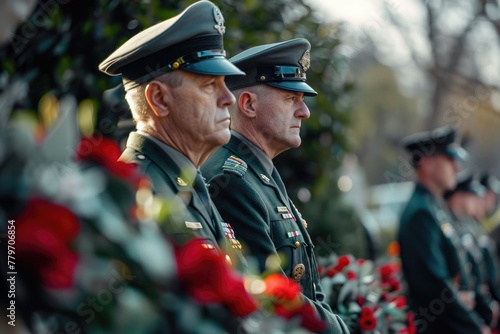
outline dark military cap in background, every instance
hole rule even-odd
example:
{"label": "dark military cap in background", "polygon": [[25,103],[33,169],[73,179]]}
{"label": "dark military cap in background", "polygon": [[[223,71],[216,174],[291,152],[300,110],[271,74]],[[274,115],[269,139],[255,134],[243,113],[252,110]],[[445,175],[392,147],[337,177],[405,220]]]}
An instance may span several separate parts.
{"label": "dark military cap in background", "polygon": [[500,194],[500,182],[497,177],[493,175],[488,173],[484,173],[480,178],[480,182],[485,188],[494,192],[497,194]]}
{"label": "dark military cap in background", "polygon": [[473,194],[479,196],[484,196],[486,189],[480,182],[479,178],[474,174],[468,171],[464,171],[457,176],[457,183],[456,187],[452,190],[448,191],[444,194],[444,198],[447,199],[451,197],[454,194],[458,192],[463,192]]}
{"label": "dark military cap in background", "polygon": [[257,85],[264,84],[278,88],[291,91],[303,92],[306,96],[316,96],[317,92],[312,89],[306,82],[306,72],[310,66],[310,44],[305,38],[298,38],[283,42],[263,45],[250,48],[229,59],[236,66],[246,73],[246,77],[226,77],[226,85],[232,90]]}
{"label": "dark military cap in background", "polygon": [[225,29],[223,15],[217,7],[209,1],[200,1],[191,5],[180,14],[146,29],[131,38],[120,47],[98,66],[100,70],[110,75],[122,75],[125,90],[129,90],[153,79],[169,71],[180,69],[204,75],[226,76],[235,75],[245,75],[226,59],[223,44],[223,36]]}
{"label": "dark military cap in background", "polygon": [[406,137],[402,140],[402,144],[406,150],[410,153],[411,161],[414,166],[418,165],[420,159],[424,156],[430,156],[438,154],[442,154],[451,158],[464,161],[467,157],[467,153],[456,140],[456,130],[452,127],[445,126],[426,132],[417,133]]}

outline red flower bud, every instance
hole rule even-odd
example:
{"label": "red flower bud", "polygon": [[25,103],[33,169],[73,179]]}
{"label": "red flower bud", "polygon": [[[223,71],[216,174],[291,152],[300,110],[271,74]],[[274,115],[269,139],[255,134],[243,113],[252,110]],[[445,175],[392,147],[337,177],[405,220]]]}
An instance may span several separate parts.
{"label": "red flower bud", "polygon": [[317,315],[315,310],[311,304],[307,303],[297,308],[291,310],[281,305],[276,305],[274,309],[276,314],[286,319],[290,319],[292,318],[299,317],[301,321],[301,327],[305,328],[312,332],[319,332],[325,329],[326,325]]}
{"label": "red flower bud", "polygon": [[329,267],[326,272],[326,275],[329,277],[334,277],[339,271],[333,267]]}
{"label": "red flower bud", "polygon": [[16,254],[19,262],[41,279],[43,285],[50,288],[68,288],[72,286],[74,275],[78,260],[77,254],[69,246],[79,233],[80,225],[78,218],[66,207],[41,199],[31,199],[24,210],[16,220],[15,226],[16,230]]}
{"label": "red flower bud", "polygon": [[225,259],[224,255],[214,248],[207,248],[205,240],[194,238],[184,245],[180,247],[175,247],[175,255],[177,263],[179,281],[189,295],[202,304],[219,303],[225,306],[236,316],[246,316],[257,310],[257,303],[244,287],[242,278],[234,271],[229,267]]}
{"label": "red flower bud", "polygon": [[291,279],[280,274],[272,274],[267,277],[264,280],[266,287],[264,294],[271,296],[276,300],[281,303],[286,302],[290,302],[295,301],[301,292],[301,286],[297,283]]}
{"label": "red flower bud", "polygon": [[407,304],[406,298],[402,296],[398,296],[398,297],[393,298],[391,302],[393,302],[397,308],[402,308],[406,306]]}
{"label": "red flower bud", "polygon": [[338,258],[338,261],[334,268],[339,272],[343,270],[345,267],[351,263],[351,260],[349,256],[347,255],[343,255]]}
{"label": "red flower bud", "polygon": [[357,274],[353,271],[348,271],[346,275],[347,279],[349,280],[353,280],[357,278]]}
{"label": "red flower bud", "polygon": [[368,307],[363,307],[361,313],[360,317],[358,320],[358,324],[360,329],[367,330],[372,330],[376,328],[377,323],[373,310]]}
{"label": "red flower bud", "polygon": [[131,181],[137,187],[143,178],[139,174],[136,165],[132,164],[128,164],[118,160],[121,154],[121,151],[118,145],[112,140],[108,138],[93,136],[95,137],[82,138],[76,154],[77,161],[92,161],[101,165],[112,174],[120,178]]}

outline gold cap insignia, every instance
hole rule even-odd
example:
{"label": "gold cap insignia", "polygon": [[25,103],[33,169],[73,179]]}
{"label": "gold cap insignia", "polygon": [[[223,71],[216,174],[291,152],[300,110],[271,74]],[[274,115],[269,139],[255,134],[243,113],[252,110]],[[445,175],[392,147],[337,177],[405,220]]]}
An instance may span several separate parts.
{"label": "gold cap insignia", "polygon": [[302,67],[304,71],[307,71],[310,67],[311,62],[310,61],[310,50],[306,50],[302,57],[299,61],[299,63]]}
{"label": "gold cap insignia", "polygon": [[226,29],[224,25],[224,18],[219,8],[215,7],[214,6],[213,12],[214,18],[216,23],[218,23],[213,27],[222,35],[224,34]]}

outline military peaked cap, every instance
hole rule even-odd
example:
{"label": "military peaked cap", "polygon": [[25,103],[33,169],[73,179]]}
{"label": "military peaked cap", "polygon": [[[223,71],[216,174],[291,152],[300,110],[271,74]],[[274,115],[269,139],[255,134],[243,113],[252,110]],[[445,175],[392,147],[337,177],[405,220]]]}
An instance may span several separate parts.
{"label": "military peaked cap", "polygon": [[485,188],[490,190],[498,194],[500,194],[500,182],[497,177],[493,175],[488,173],[484,173],[480,178],[480,182]]}
{"label": "military peaked cap", "polygon": [[224,18],[218,7],[209,1],[200,1],[191,5],[178,15],[148,28],[137,34],[131,38],[115,51],[98,66],[100,70],[110,75],[116,75],[121,74],[126,91],[151,80],[166,72],[180,69],[195,73],[206,75],[226,76],[235,75],[245,75],[241,71],[226,59],[226,55],[223,45],[223,34],[225,33]]}
{"label": "military peaked cap", "polygon": [[236,55],[229,60],[240,69],[246,73],[246,76],[237,78],[229,77],[226,78],[226,85],[232,90],[256,85],[263,84],[290,91],[302,92],[307,96],[316,96],[317,92],[306,83],[306,72],[310,66],[310,44],[305,38],[298,38],[283,42],[270,44],[253,47]]}
{"label": "military peaked cap", "polygon": [[467,156],[467,152],[456,141],[456,132],[455,128],[446,126],[432,130],[432,131],[416,133],[406,137],[401,141],[405,149],[410,153],[413,166],[417,166],[420,160],[423,156],[430,156],[438,154],[442,154],[454,159],[461,160],[465,160]]}
{"label": "military peaked cap", "polygon": [[457,185],[453,190],[445,192],[444,197],[447,199],[451,197],[454,194],[458,192],[463,192],[473,194],[479,196],[483,196],[486,190],[486,189],[480,182],[476,175],[469,172],[464,172],[459,174],[457,178]]}

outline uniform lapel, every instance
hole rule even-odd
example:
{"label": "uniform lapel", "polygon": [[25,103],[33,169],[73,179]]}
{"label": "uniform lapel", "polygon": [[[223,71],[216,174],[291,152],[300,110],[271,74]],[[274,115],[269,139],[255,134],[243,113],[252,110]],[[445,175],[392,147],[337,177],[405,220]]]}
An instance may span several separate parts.
{"label": "uniform lapel", "polygon": [[157,165],[164,175],[164,179],[174,191],[175,194],[181,197],[187,207],[196,211],[204,219],[211,230],[217,236],[214,223],[205,208],[203,203],[191,185],[194,176],[184,176],[180,168],[170,156],[160,147],[154,142],[146,137],[132,131],[127,142],[127,147],[147,156],[153,163]]}
{"label": "uniform lapel", "polygon": [[282,193],[279,188],[275,181],[262,164],[257,157],[252,151],[248,145],[236,137],[232,135],[230,142],[225,146],[230,150],[246,162],[249,168],[256,177],[264,185],[273,188],[277,195],[290,211],[290,204],[288,199],[285,194]]}

